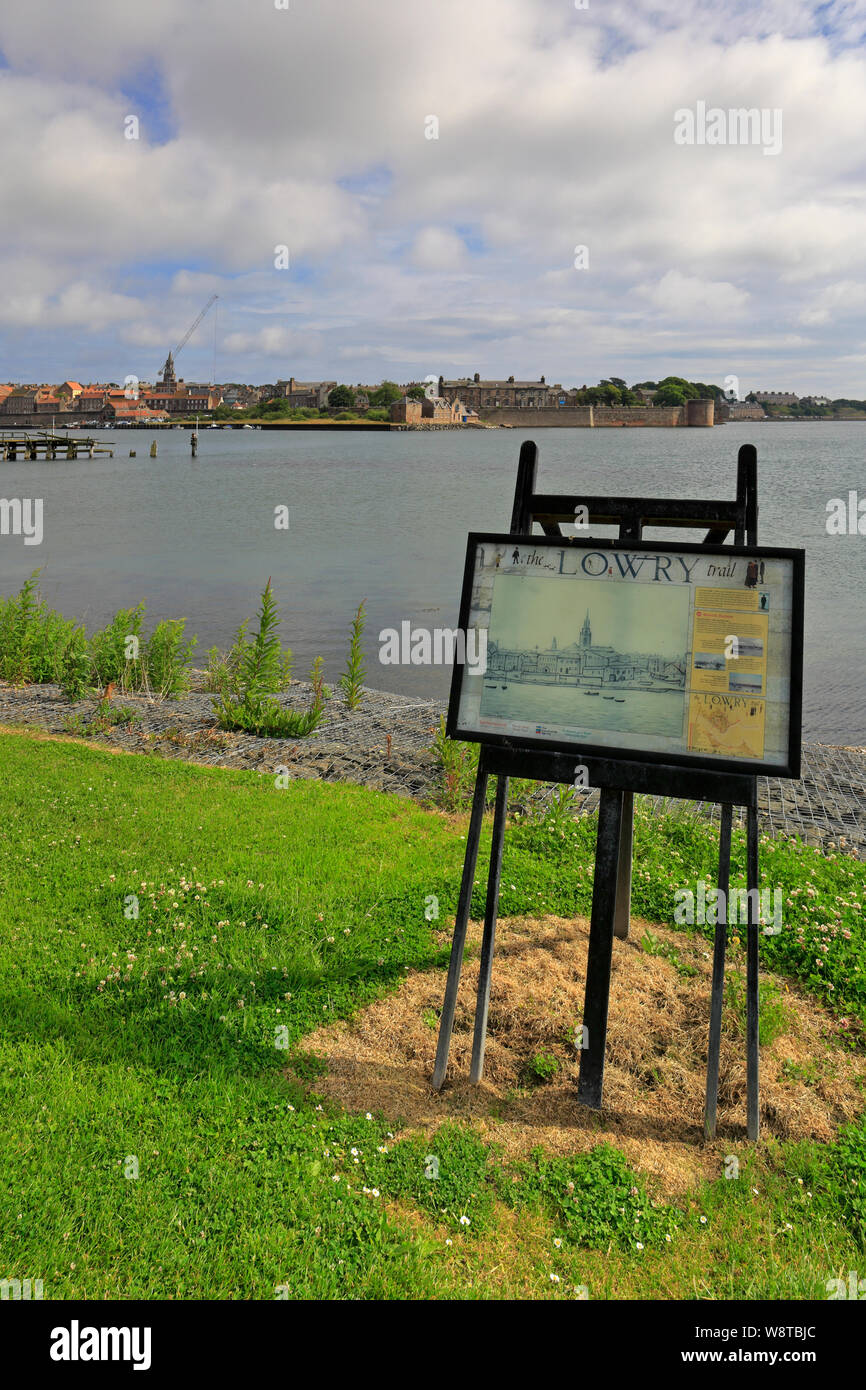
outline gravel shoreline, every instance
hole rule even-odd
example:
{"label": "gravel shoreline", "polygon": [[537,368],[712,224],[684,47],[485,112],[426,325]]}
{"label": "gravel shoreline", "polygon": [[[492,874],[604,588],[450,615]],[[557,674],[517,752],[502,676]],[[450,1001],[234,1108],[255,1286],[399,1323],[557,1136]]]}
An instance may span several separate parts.
{"label": "gravel shoreline", "polygon": [[[437,782],[437,761],[429,749],[446,707],[444,701],[419,699],[366,689],[360,709],[350,712],[337,689],[328,703],[323,723],[314,735],[299,739],[273,739],[219,730],[212,712],[213,695],[203,690],[204,672],[195,671],[192,689],[178,700],[160,701],[141,695],[118,695],[111,704],[135,710],[138,721],[86,736],[88,742],[125,751],[179,759],[213,767],[253,770],[273,775],[285,768],[289,777],[355,783],[420,799],[431,798]],[[758,778],[760,829],[774,836],[797,834],[814,846],[866,858],[866,749],[804,743],[800,781]],[[15,688],[0,682],[0,724],[34,727],[54,735],[70,736],[70,723],[87,724],[95,709],[91,700],[69,704],[56,684]],[[309,700],[309,683],[295,681],[278,701],[289,708],[305,708]],[[582,800],[582,810],[593,810],[599,797],[594,788]],[[717,819],[719,806],[700,802],[700,812]],[[532,801],[545,801],[552,789],[542,787]],[[662,810],[662,799],[655,799],[652,808]]]}

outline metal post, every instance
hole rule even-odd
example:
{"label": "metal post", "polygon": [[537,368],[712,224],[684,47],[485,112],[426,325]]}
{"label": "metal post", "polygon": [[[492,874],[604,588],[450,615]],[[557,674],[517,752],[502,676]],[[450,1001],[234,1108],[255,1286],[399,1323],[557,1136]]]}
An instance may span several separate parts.
{"label": "metal post", "polygon": [[729,894],[731,841],[732,835],[732,806],[724,803],[721,808],[718,878],[719,902],[723,907],[723,919],[716,922],[714,944],[705,1103],[704,1136],[707,1141],[715,1137],[716,1129],[721,1031],[727,930],[727,906]]}
{"label": "metal post", "polygon": [[[630,926],[632,883],[634,793],[623,792],[620,840],[616,879],[616,901],[613,928],[615,937],[624,940],[628,938]],[[642,523],[640,515],[636,512],[622,517],[619,529],[619,539],[624,540],[642,540]]]}
{"label": "metal post", "polygon": [[484,927],[479,974],[470,1076],[470,1082],[475,1083],[480,1081],[483,1071],[495,938],[495,932],[509,780],[508,776],[500,775],[497,780]]}
{"label": "metal post", "polygon": [[620,847],[623,793],[603,788],[600,795],[591,922],[587,966],[583,1025],[586,1029],[587,1046],[581,1053],[577,1098],[579,1102],[593,1109],[601,1109],[616,896],[617,869]]}
{"label": "metal post", "polygon": [[747,895],[748,905],[747,968],[746,995],[747,999],[746,1039],[747,1043],[747,1138],[753,1142],[759,1139],[759,949],[759,864],[757,807],[750,806],[747,811]]}
{"label": "metal post", "polygon": [[457,908],[444,1000],[440,1021],[436,1058],[432,1081],[433,1089],[438,1091],[442,1086],[446,1072],[461,972],[484,809],[488,776],[486,761],[486,750],[482,748],[479,759],[466,847],[461,885]]}
{"label": "metal post", "polygon": [[632,884],[633,828],[633,812],[634,794],[630,792],[622,792],[623,799],[619,856],[617,868],[616,901],[614,920],[614,935],[619,939],[625,940],[629,937]]}

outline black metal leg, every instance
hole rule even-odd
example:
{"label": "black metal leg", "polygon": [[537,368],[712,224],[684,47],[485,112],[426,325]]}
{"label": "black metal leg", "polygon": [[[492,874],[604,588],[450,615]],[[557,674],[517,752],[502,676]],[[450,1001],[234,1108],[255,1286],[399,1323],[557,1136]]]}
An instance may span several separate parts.
{"label": "black metal leg", "polygon": [[485,754],[483,749],[480,755],[467,838],[463,869],[437,1046],[436,1058],[432,1081],[433,1088],[438,1091],[442,1086],[446,1072],[461,972],[484,809],[488,777]]}
{"label": "black metal leg", "polygon": [[480,1081],[483,1071],[492,969],[495,941],[495,932],[509,780],[508,776],[499,776],[497,781],[484,928],[481,953],[470,1076],[472,1084]]}
{"label": "black metal leg", "polygon": [[757,808],[749,807],[747,813],[747,878],[748,900],[747,974],[747,1136],[750,1141],[757,1141],[759,1137],[759,938],[760,932],[758,822]]}
{"label": "black metal leg", "polygon": [[729,893],[732,826],[732,805],[722,805],[719,850],[718,883],[720,905],[724,908],[724,918],[716,923],[715,929],[707,1066],[704,1130],[705,1141],[714,1138],[716,1131],[721,1031],[727,930],[727,908]]}
{"label": "black metal leg", "polygon": [[630,790],[622,793],[621,833],[617,871],[616,905],[614,923],[614,935],[619,939],[627,939],[629,934],[631,906],[633,840],[634,794]]}
{"label": "black metal leg", "polygon": [[591,923],[587,965],[583,1024],[587,1031],[587,1046],[581,1053],[577,1101],[594,1109],[601,1108],[616,897],[617,874],[621,834],[623,793],[603,788],[600,795]]}

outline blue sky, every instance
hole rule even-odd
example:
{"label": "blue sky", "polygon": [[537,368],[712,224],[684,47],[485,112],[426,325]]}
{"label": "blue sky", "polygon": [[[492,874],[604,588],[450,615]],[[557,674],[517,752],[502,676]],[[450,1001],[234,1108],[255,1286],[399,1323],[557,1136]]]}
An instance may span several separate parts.
{"label": "blue sky", "polygon": [[[585,10],[559,0],[439,0],[434,9],[418,0],[292,0],[289,10],[239,7],[231,0],[157,0],[135,12],[110,0],[51,1],[0,16],[0,109],[4,130],[4,185],[17,193],[0,207],[0,380],[144,379],[178,341],[213,292],[221,299],[184,350],[179,366],[188,379],[209,379],[215,366],[218,380],[336,377],[350,382],[463,375],[541,377],[571,386],[614,373],[635,381],[674,372],[720,383],[866,397],[865,0],[814,7],[786,0],[763,5],[590,2]],[[724,141],[683,146],[674,141],[675,113],[701,103],[725,116]],[[780,113],[781,149],[734,138],[726,113],[742,109]],[[274,266],[278,247],[289,247],[289,269]],[[588,268],[575,267],[579,245],[588,247]],[[137,140],[125,138],[130,114],[138,118]]]}

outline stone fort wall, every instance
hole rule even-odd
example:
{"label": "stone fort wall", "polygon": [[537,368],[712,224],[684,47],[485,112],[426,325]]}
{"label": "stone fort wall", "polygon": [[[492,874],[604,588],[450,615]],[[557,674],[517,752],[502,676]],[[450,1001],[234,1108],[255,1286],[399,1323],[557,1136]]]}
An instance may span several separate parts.
{"label": "stone fort wall", "polygon": [[549,427],[571,428],[632,427],[711,427],[714,423],[714,401],[701,399],[687,402],[684,406],[659,407],[649,406],[621,407],[543,407],[524,409],[513,407],[483,408],[478,412],[481,422],[510,425],[520,428]]}

